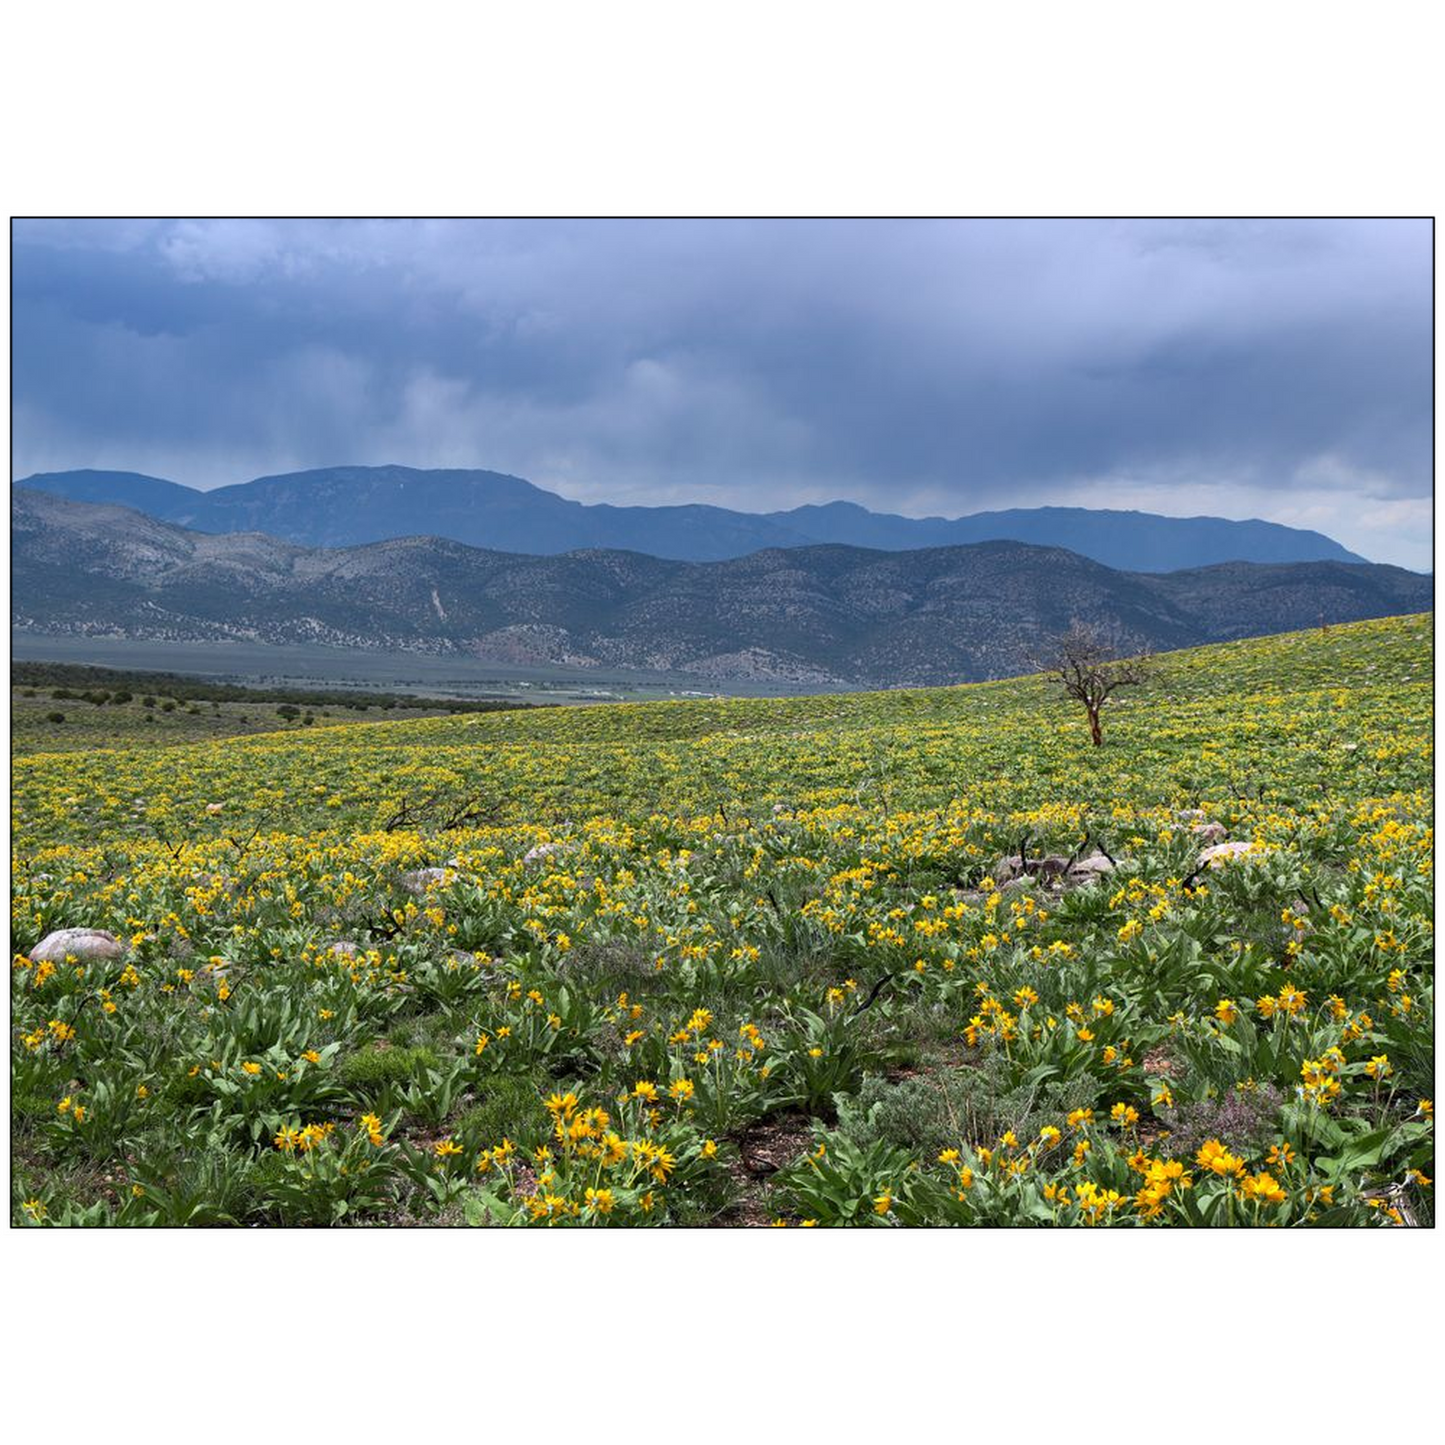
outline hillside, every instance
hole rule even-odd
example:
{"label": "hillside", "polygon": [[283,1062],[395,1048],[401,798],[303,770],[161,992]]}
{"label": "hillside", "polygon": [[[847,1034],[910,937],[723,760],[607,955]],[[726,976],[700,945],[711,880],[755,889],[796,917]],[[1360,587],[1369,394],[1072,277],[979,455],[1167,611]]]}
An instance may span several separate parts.
{"label": "hillside", "polygon": [[572,502],[519,478],[483,470],[430,470],[385,466],[329,468],[268,477],[204,492],[132,473],[87,471],[36,474],[20,485],[78,501],[124,505],[176,524],[212,533],[259,531],[307,547],[348,547],[423,533],[487,549],[547,556],[582,549],[630,550],[672,560],[711,561],[741,557],[760,550],[834,543],[880,550],[916,550],[1002,540],[1065,548],[1111,567],[1152,573],[1224,562],[1365,561],[1319,533],[1256,520],[1163,517],[1146,513],[1061,507],[991,511],[956,519],[883,515],[844,501],[758,515],[709,505],[621,506]]}
{"label": "hillside", "polygon": [[1082,716],[1038,677],[924,691],[605,706],[334,726],[170,747],[23,757],[14,762],[12,1216],[14,1224],[768,1225],[1428,1226],[1433,1223],[1433,619],[1418,615],[1161,655],[1148,691],[1106,711],[1104,747],[1090,748]]}
{"label": "hillside", "polygon": [[305,548],[258,533],[214,535],[167,524],[123,507],[79,503],[18,487],[12,490],[14,625],[24,629],[180,640],[240,639],[474,655],[511,663],[555,663],[676,671],[707,678],[749,678],[885,686],[979,679],[1028,671],[1053,635],[1077,618],[1115,630],[1134,647],[1157,649],[1426,609],[1433,602],[1431,579],[1390,567],[1332,562],[1263,566],[1241,563],[1169,574],[1119,572],[1063,549],[1000,541],[892,554],[839,545],[773,549],[722,562],[686,564],[628,552],[590,550],[543,558],[482,550],[444,539],[411,537],[353,548]]}

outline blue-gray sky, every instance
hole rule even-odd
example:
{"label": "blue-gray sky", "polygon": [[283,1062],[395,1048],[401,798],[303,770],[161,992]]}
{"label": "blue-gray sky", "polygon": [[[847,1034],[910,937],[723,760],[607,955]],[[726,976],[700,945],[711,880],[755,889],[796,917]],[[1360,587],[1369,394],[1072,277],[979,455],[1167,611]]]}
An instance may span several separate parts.
{"label": "blue-gray sky", "polygon": [[84,466],[139,471],[206,488],[314,465],[393,463],[506,470],[580,500],[652,503],[696,500],[760,511],[840,497],[915,516],[1056,503],[1269,519],[1324,531],[1371,559],[1428,567],[1432,516],[1431,229],[1424,221],[1228,222],[274,222],[270,221],[17,222],[13,234],[14,476]]}

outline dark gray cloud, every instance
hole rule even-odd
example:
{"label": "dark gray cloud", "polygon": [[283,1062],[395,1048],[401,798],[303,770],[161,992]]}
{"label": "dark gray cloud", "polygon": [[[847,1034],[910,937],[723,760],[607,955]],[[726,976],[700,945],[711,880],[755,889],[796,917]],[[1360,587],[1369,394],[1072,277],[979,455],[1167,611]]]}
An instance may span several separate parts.
{"label": "dark gray cloud", "polygon": [[282,470],[349,462],[492,467],[587,500],[708,501],[761,510],[836,497],[915,514],[1054,502],[1267,518],[1323,529],[1369,557],[1427,566],[1431,515],[1431,234],[1428,222],[19,222],[13,234],[15,474],[87,465],[139,470],[206,487]]}

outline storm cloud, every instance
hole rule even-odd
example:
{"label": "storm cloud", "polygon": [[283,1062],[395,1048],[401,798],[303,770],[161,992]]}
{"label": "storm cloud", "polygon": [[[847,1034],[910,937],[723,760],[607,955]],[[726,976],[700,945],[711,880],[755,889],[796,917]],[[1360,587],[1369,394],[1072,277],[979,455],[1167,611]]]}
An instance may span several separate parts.
{"label": "storm cloud", "polygon": [[1430,566],[1432,238],[1429,221],[848,221],[339,221],[20,221],[13,228],[13,473],[93,467],[143,471],[204,488],[309,466],[379,463],[500,469],[588,502],[704,501],[757,511],[841,498],[913,516],[1054,503],[1268,519],[1325,531],[1364,556],[1418,568]]}

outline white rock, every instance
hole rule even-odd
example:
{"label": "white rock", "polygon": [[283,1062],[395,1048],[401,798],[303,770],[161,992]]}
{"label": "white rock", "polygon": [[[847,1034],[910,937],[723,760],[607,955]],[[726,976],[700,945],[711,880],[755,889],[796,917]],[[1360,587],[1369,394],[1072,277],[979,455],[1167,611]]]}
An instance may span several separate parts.
{"label": "white rock", "polygon": [[29,955],[33,962],[45,961],[62,964],[69,955],[82,962],[106,961],[122,957],[127,949],[114,934],[102,930],[79,928],[58,930],[46,936]]}
{"label": "white rock", "polygon": [[1222,842],[1227,836],[1227,830],[1223,824],[1217,821],[1210,821],[1202,823],[1196,823],[1191,829],[1191,833],[1206,842],[1211,843]]}
{"label": "white rock", "polygon": [[1238,841],[1229,841],[1207,848],[1200,853],[1198,862],[1202,866],[1217,867],[1242,857],[1258,857],[1264,850],[1253,843]]}
{"label": "white rock", "polygon": [[537,844],[525,854],[522,860],[524,865],[528,865],[546,858],[558,850],[561,845],[554,842]]}
{"label": "white rock", "polygon": [[1079,861],[1072,866],[1070,872],[1075,875],[1087,875],[1107,873],[1114,870],[1115,865],[1103,854],[1096,853]]}
{"label": "white rock", "polygon": [[451,869],[432,867],[402,873],[400,877],[401,886],[407,891],[418,896],[425,894],[432,885],[441,882],[451,876]]}

